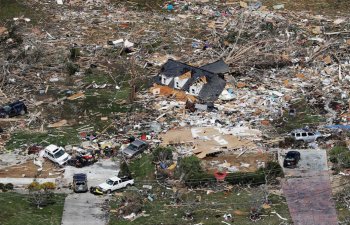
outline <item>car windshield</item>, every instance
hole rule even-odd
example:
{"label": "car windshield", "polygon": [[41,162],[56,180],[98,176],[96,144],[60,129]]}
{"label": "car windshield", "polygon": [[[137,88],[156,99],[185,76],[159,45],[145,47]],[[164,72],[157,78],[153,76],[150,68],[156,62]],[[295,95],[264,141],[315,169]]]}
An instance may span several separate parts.
{"label": "car windshield", "polygon": [[287,161],[294,161],[294,158],[286,158]]}
{"label": "car windshield", "polygon": [[81,181],[77,182],[76,181],[76,185],[85,185],[85,182]]}
{"label": "car windshield", "polygon": [[130,144],[128,148],[129,149],[133,151],[137,151],[138,150],[137,146],[136,146],[132,144]]}
{"label": "car windshield", "polygon": [[106,183],[109,185],[113,185],[113,181],[109,179],[105,181],[107,182]]}
{"label": "car windshield", "polygon": [[62,150],[60,150],[55,153],[54,152],[54,156],[55,158],[59,158],[63,155],[64,155],[65,152],[61,149]]}

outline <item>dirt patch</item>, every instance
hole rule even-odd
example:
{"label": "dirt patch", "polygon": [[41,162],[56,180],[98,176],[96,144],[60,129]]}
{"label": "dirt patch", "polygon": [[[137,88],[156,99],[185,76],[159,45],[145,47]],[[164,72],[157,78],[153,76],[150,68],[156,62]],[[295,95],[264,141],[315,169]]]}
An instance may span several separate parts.
{"label": "dirt patch", "polygon": [[15,165],[10,167],[4,168],[0,170],[0,178],[32,178],[36,177],[41,178],[53,178],[57,177],[61,174],[58,170],[60,169],[50,162],[46,160],[43,164],[43,169],[39,174],[37,170],[39,168],[34,164],[32,160],[30,160],[22,164]]}
{"label": "dirt patch", "polygon": [[[225,155],[220,155],[216,157],[207,157],[202,161],[205,163],[205,167],[209,172],[213,172],[216,170],[222,165],[230,167],[234,166],[235,167],[241,172],[252,172],[256,171],[259,167],[259,165],[261,165],[265,164],[273,159],[273,155],[269,153],[261,152],[257,152],[259,153],[246,153],[238,157],[239,154]],[[248,164],[250,165],[246,167],[245,167],[241,165]]]}

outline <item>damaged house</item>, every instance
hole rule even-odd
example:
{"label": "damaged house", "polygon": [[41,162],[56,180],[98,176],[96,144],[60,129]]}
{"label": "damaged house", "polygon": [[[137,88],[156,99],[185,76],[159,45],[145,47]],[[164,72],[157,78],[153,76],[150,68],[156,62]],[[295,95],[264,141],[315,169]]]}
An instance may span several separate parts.
{"label": "damaged house", "polygon": [[155,82],[157,87],[165,86],[169,88],[173,93],[185,95],[191,97],[188,99],[194,100],[199,103],[207,104],[212,103],[217,100],[222,93],[225,89],[226,85],[226,81],[224,79],[224,74],[229,73],[229,67],[224,61],[220,60],[206,65],[198,68],[184,63],[169,59],[162,67],[160,72],[157,76]]}

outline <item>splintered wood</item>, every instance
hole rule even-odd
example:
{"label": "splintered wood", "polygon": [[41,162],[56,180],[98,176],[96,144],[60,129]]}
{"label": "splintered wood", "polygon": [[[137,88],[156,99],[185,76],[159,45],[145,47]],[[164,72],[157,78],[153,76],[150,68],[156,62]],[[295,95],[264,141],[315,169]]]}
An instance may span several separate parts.
{"label": "splintered wood", "polygon": [[193,147],[192,151],[197,157],[202,159],[211,154],[225,151],[231,151],[244,148],[245,149],[255,149],[256,145],[252,141],[244,139],[241,139],[235,136],[226,134],[222,134],[218,128],[206,127],[199,127],[197,128],[189,128],[174,130],[169,130],[166,134],[162,134],[161,137],[163,141],[162,145],[175,144],[184,144],[191,143]]}

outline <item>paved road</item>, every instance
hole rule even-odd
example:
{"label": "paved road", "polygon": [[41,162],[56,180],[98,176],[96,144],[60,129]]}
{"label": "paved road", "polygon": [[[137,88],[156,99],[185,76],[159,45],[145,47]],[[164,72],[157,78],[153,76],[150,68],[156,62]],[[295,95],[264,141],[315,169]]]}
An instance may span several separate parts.
{"label": "paved road", "polygon": [[64,209],[62,220],[62,225],[103,225],[107,224],[107,220],[105,212],[102,211],[102,207],[104,203],[108,196],[96,196],[89,193],[83,193],[79,194],[69,194],[65,200]]}
{"label": "paved road", "polygon": [[[283,192],[286,197],[289,209],[294,225],[337,225],[337,216],[334,202],[332,199],[332,192],[327,163],[327,156],[325,150],[298,150],[301,154],[301,159],[297,168],[293,169],[288,169],[284,168],[284,172],[287,178],[282,183]],[[287,151],[282,149],[279,153],[279,161],[283,166],[283,156]]]}

